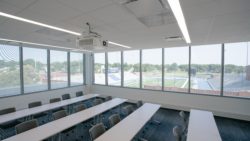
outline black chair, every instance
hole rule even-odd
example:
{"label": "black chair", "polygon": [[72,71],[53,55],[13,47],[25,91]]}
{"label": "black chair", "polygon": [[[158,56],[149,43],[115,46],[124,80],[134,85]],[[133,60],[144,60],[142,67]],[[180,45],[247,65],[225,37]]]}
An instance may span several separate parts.
{"label": "black chair", "polygon": [[[60,107],[61,108],[57,108],[50,111],[50,117],[51,121],[53,118],[52,117],[52,113],[54,113],[58,111],[64,110],[64,108]],[[52,103],[60,102],[61,100],[61,98],[52,98],[52,100],[51,98],[49,102]]]}
{"label": "black chair", "polygon": [[81,105],[77,105],[75,108],[75,112],[79,112],[86,109],[87,107],[83,104],[79,104]]}
{"label": "black chair", "polygon": [[70,95],[71,94],[63,94],[62,96],[62,100],[66,100],[71,98]]}
{"label": "black chair", "polygon": [[143,102],[141,100],[136,103],[137,108],[141,107],[143,104]]}
{"label": "black chair", "polygon": [[[70,94],[63,94],[62,96],[62,100],[66,100],[71,98]],[[72,113],[73,109],[73,105],[70,105],[66,106],[68,113]]]}
{"label": "black chair", "polygon": [[[76,135],[76,130],[75,132],[76,127],[74,126],[72,127],[71,127],[63,131],[59,134],[59,140],[61,140],[70,136],[68,135],[71,134],[71,133]],[[67,110],[60,110],[62,111],[58,111],[52,114],[53,116],[53,120],[57,120],[67,116],[68,115],[66,111]],[[62,137],[62,135],[64,136],[66,137]],[[65,139],[66,141],[68,140],[66,139]]]}
{"label": "black chair", "polygon": [[184,132],[187,132],[188,124],[188,117],[184,111],[180,111],[179,114],[180,118],[181,116],[182,121],[182,125]]}
{"label": "black chair", "polygon": [[173,129],[173,134],[175,138],[175,141],[186,141],[186,135],[184,133],[184,129],[180,126],[175,126]]}
{"label": "black chair", "polygon": [[112,100],[112,96],[107,96],[106,98],[105,96],[105,101],[107,101]]}
{"label": "black chair", "polygon": [[102,99],[94,99],[92,103],[92,106],[95,106],[100,104],[104,102],[103,101]]}
{"label": "black chair", "polygon": [[77,92],[76,93],[76,97],[78,97],[83,96],[83,92],[81,91]]}
{"label": "black chair", "polygon": [[58,102],[62,100],[59,98],[52,98],[52,100],[51,98],[49,102],[52,103]]}
{"label": "black chair", "polygon": [[104,124],[103,123],[99,123],[93,126],[93,127],[89,129],[89,133],[92,141],[94,140],[104,133],[105,133],[106,130]]}
{"label": "black chair", "polygon": [[16,125],[15,129],[16,127],[16,134],[20,134],[21,133],[37,127],[38,125],[37,120],[35,119],[31,119],[33,120],[26,121],[17,125]]}
{"label": "black chair", "polygon": [[[13,128],[17,125],[21,123],[20,121],[16,120],[8,122],[7,122],[0,125],[0,133],[1,135],[0,140],[3,139],[7,138],[14,135],[15,133],[16,132],[12,132],[9,130],[7,129]],[[0,110],[0,115],[3,115],[15,112],[16,110],[16,108],[14,107],[10,107],[12,108],[8,108]]]}
{"label": "black chair", "polygon": [[[43,124],[47,122],[48,122],[49,119],[48,114],[49,113],[43,112],[41,113],[37,113],[39,114],[32,115],[32,118],[38,119],[38,121],[39,125]],[[42,105],[41,101],[36,101],[28,104],[28,108],[34,108]]]}
{"label": "black chair", "polygon": [[132,105],[128,105],[122,108],[123,114],[124,116],[128,116],[130,114],[134,111],[134,109]]}
{"label": "black chair", "polygon": [[121,121],[121,119],[119,115],[117,114],[113,114],[115,115],[111,115],[108,120],[109,120],[110,129],[112,127]]}

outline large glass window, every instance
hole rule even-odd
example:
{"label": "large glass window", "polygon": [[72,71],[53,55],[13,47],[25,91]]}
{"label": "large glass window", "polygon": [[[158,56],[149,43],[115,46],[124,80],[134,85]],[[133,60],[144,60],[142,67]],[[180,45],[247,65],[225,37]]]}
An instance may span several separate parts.
{"label": "large glass window", "polygon": [[133,51],[124,51],[123,54],[123,62],[124,62],[123,66],[124,70],[124,86],[127,87],[139,88],[140,86],[140,52],[139,50],[135,50]]}
{"label": "large glass window", "polygon": [[177,47],[173,48],[165,48],[164,51],[164,68],[165,72],[164,73],[164,90],[169,91],[173,91],[186,92],[188,91],[189,81],[188,73],[189,69],[189,48],[187,47]]}
{"label": "large glass window", "polygon": [[249,58],[250,52],[250,42],[243,42],[239,43],[233,43],[225,44],[225,58],[224,63],[225,61],[224,72],[224,94],[225,96],[244,97],[250,98],[250,64],[249,66],[250,60],[250,56]]}
{"label": "large glass window", "polygon": [[191,93],[206,94],[216,95],[220,95],[221,79],[221,44],[217,44],[215,45],[192,46],[191,49]]}
{"label": "large glass window", "polygon": [[108,55],[108,85],[121,86],[121,52],[109,52]]}
{"label": "large glass window", "polygon": [[78,85],[84,84],[83,83],[83,54],[81,53],[75,53],[71,52],[70,55],[70,76],[71,86]]}
{"label": "large glass window", "polygon": [[68,85],[68,74],[67,57],[67,52],[61,51],[57,51],[51,50],[50,53],[50,66],[51,72],[50,77],[51,75],[51,88],[54,89],[58,88],[67,87]]}
{"label": "large glass window", "polygon": [[144,49],[146,50],[142,50],[142,88],[148,89],[161,90],[162,88],[162,49]]}
{"label": "large glass window", "polygon": [[94,72],[95,74],[94,79],[94,83],[97,84],[103,84],[104,86],[105,82],[105,53],[95,53],[94,56]]}
{"label": "large glass window", "polygon": [[19,47],[10,45],[0,44],[0,97],[9,96],[19,94],[21,93],[20,88],[20,72],[19,51]]}
{"label": "large glass window", "polygon": [[47,50],[43,49],[39,49],[24,47],[23,50],[23,70],[24,88],[24,93],[31,92],[46,90],[48,89],[48,85],[47,68]]}

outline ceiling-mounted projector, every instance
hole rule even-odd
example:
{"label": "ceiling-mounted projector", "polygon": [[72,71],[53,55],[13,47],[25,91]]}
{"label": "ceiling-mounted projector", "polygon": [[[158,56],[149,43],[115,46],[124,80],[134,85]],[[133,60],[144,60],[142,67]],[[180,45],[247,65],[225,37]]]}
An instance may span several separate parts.
{"label": "ceiling-mounted projector", "polygon": [[101,35],[96,32],[94,32],[92,31],[89,23],[86,23],[86,24],[88,27],[88,31],[87,33],[83,33],[82,36],[77,38],[76,43],[77,48],[81,49],[90,50],[100,50],[106,48],[108,46],[108,42],[105,40],[103,40]]}

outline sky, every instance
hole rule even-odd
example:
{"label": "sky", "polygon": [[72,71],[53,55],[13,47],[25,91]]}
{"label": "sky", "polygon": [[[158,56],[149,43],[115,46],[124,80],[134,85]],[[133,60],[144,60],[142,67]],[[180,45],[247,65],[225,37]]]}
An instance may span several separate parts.
{"label": "sky", "polygon": [[[192,46],[191,49],[191,64],[221,64],[221,44],[214,44],[216,45],[212,45]],[[247,57],[247,53],[250,54],[250,48],[247,52],[247,48],[250,47],[250,46],[250,42],[244,42],[242,43],[235,43],[225,44],[225,64],[231,64],[245,66],[250,63],[250,56]],[[172,48],[165,48],[165,55],[164,60],[165,64],[170,64],[174,63],[181,64],[188,64],[189,54],[188,56],[189,51],[188,47],[174,47]],[[157,48],[159,49],[144,49],[142,52],[142,63],[159,64],[161,64],[162,54],[162,49]],[[137,50],[133,50],[131,51],[124,51],[124,62],[132,64],[134,64],[138,63],[139,59],[139,51]],[[112,63],[120,61],[120,52],[110,52],[108,58],[109,56],[109,63]],[[103,64],[105,59],[104,55],[104,53],[102,57],[100,57],[96,56],[95,60],[98,61],[103,61]]]}
{"label": "sky", "polygon": [[[217,45],[212,45],[192,46],[191,59],[191,64],[217,64],[221,63],[221,44]],[[250,42],[244,42],[240,43],[231,43],[225,44],[225,64],[232,64],[246,66],[250,61],[250,57],[246,55],[250,53],[250,47],[248,51],[247,49],[250,45]],[[179,47],[175,48],[165,48],[165,62],[170,64],[174,63],[181,64],[187,64],[188,60],[188,48],[184,47]],[[8,45],[4,45],[0,44],[0,60],[19,60],[19,47],[15,46]],[[143,54],[142,58],[144,63],[157,64],[161,64],[162,55],[161,50],[163,49],[159,48],[157,49],[144,49],[142,53]],[[23,50],[24,55],[23,56],[24,60],[28,58],[33,58],[35,57],[38,61],[43,62],[47,62],[47,57],[46,50],[44,49],[30,48],[24,47]],[[125,51],[126,57],[124,62],[131,63],[138,63],[139,53],[139,50],[133,51]],[[51,61],[66,61],[67,57],[67,53],[62,51],[57,51],[51,50]],[[109,52],[109,63],[120,62],[120,52]],[[104,62],[104,54],[101,56],[96,56],[94,60]],[[71,60],[78,60],[82,55],[72,55]]]}

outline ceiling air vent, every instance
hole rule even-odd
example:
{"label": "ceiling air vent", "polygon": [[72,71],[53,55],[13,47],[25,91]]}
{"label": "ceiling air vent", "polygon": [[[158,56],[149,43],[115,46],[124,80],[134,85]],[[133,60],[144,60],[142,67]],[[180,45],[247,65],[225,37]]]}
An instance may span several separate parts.
{"label": "ceiling air vent", "polygon": [[161,26],[164,25],[176,23],[175,17],[174,17],[172,12],[166,0],[120,0],[120,4],[137,18],[141,23],[150,28],[151,27]]}
{"label": "ceiling air vent", "polygon": [[169,42],[174,41],[180,41],[184,39],[180,36],[172,36],[170,37],[165,37],[165,40]]}

